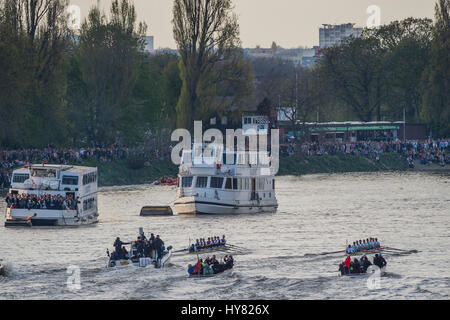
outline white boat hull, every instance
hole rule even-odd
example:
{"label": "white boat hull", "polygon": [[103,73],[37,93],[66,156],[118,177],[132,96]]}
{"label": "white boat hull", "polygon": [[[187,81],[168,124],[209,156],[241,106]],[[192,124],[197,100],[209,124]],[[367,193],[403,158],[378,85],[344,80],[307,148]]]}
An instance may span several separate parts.
{"label": "white boat hull", "polygon": [[[155,260],[150,258],[141,258],[139,262],[134,262],[129,259],[127,259],[115,260],[113,265],[111,265],[111,261],[108,262],[107,267],[123,267],[133,265],[131,266],[140,267],[144,267],[151,266],[155,267]],[[162,257],[159,263],[158,268],[164,268],[170,261],[171,255],[171,251],[170,251]]]}
{"label": "white boat hull", "polygon": [[275,212],[277,209],[278,205],[276,201],[274,201],[263,203],[257,201],[246,203],[232,203],[205,201],[198,200],[194,197],[185,197],[175,200],[174,206],[177,214],[216,214],[220,215],[235,214],[245,214],[254,213]]}
{"label": "white boat hull", "polygon": [[[15,209],[7,208],[5,226],[10,222],[26,222],[28,217],[32,216],[31,223],[32,226],[76,226],[93,224],[98,222],[98,213],[93,212],[82,214],[79,213],[75,210],[49,210],[41,209],[37,210],[19,209]],[[36,213],[36,217],[32,217]]]}

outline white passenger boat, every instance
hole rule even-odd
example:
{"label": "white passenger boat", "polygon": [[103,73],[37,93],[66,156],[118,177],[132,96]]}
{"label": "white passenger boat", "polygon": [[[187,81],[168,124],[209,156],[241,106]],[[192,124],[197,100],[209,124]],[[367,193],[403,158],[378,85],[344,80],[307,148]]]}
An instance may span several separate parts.
{"label": "white passenger boat", "polygon": [[[204,146],[194,145],[194,153],[190,150],[183,150],[181,163],[179,168],[177,198],[174,204],[177,214],[229,214],[275,212],[278,206],[275,192],[275,178],[269,163],[264,165],[257,161],[249,161],[251,157],[258,157],[258,153],[242,152],[231,153],[235,160],[233,164],[226,164],[226,158],[227,152],[212,148],[210,157],[197,156],[193,154],[203,154]],[[225,161],[214,161],[218,158]],[[220,151],[220,156],[215,155]]]}
{"label": "white passenger boat", "polygon": [[[98,222],[97,193],[97,167],[90,167],[59,165],[36,164],[17,169],[13,171],[11,186],[9,190],[10,202],[6,210],[5,226],[75,226],[91,224]],[[41,203],[25,200],[29,197],[41,201]],[[52,199],[62,199],[55,203]]]}

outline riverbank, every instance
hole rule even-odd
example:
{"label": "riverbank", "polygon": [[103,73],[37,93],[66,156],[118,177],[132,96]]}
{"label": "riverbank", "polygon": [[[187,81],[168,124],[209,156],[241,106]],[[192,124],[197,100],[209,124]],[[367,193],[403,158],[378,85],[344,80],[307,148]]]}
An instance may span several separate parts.
{"label": "riverbank", "polygon": [[120,160],[112,162],[88,161],[84,162],[80,165],[90,166],[94,166],[98,168],[98,186],[115,186],[141,184],[148,184],[153,182],[163,176],[170,177],[176,177],[179,168],[170,161],[159,161],[150,163],[148,166],[136,166],[125,160]]}
{"label": "riverbank", "polygon": [[[328,155],[309,157],[297,157],[281,158],[278,175],[301,175],[319,173],[369,172],[386,171],[405,171],[409,169],[406,160],[398,154],[393,153],[391,154],[381,155],[379,161],[376,161],[366,157],[350,155],[336,155],[332,156]],[[158,161],[149,163],[148,166],[134,166],[131,162],[124,160],[111,162],[88,161],[82,164],[89,166],[97,166],[99,171],[99,186],[129,185],[136,184],[146,184],[151,183],[163,176],[170,177],[176,177],[178,171],[178,167],[172,164],[171,161]]]}
{"label": "riverbank", "polygon": [[379,160],[377,161],[365,156],[358,156],[349,154],[327,155],[306,157],[302,156],[296,157],[296,156],[280,159],[280,167],[277,175],[301,175],[319,173],[333,173],[356,172],[398,171],[404,171],[409,169],[406,159],[395,152],[390,154],[379,155]]}

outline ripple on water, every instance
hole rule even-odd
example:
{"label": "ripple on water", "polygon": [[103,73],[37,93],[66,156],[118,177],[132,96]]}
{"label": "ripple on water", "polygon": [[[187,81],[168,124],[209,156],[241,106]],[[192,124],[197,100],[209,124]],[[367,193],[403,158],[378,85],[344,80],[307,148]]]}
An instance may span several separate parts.
{"label": "ripple on water", "polygon": [[[2,245],[1,259],[13,266],[7,277],[0,277],[0,299],[229,299],[440,299],[449,297],[450,273],[447,268],[450,252],[449,175],[424,173],[358,173],[354,174],[332,174],[277,178],[279,208],[276,214],[229,216],[167,217],[139,217],[141,206],[170,204],[177,194],[175,188],[155,186],[102,187],[99,196],[100,222],[94,226],[79,228],[3,228],[0,237]],[[106,269],[106,248],[111,249],[116,236],[126,239],[136,238],[139,227],[143,227],[146,233],[160,234],[165,242],[176,250],[184,248],[195,238],[226,234],[229,242],[245,249],[234,252],[235,266],[231,273],[205,279],[189,279],[186,275],[186,264],[196,262],[194,255],[174,254],[170,266],[162,270],[151,268],[136,268]],[[368,290],[367,279],[345,279],[337,276],[337,265],[344,259],[340,253],[326,254],[344,248],[347,242],[373,236],[389,246],[411,250],[405,253],[385,252],[389,273],[380,279],[381,289]],[[67,288],[67,268],[72,265],[80,266],[81,290],[72,291]],[[5,218],[2,214],[0,221],[2,226]],[[3,201],[0,210],[5,210]],[[225,253],[216,253],[220,257]]]}

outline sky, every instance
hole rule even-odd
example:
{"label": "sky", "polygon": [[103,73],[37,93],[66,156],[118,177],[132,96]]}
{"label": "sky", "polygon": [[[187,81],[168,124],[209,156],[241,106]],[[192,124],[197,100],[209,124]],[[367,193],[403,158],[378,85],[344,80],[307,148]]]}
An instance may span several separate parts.
{"label": "sky", "polygon": [[[365,27],[367,23],[376,21],[376,11],[367,12],[368,7],[375,6],[379,7],[379,20],[382,25],[409,17],[425,18],[425,17],[433,19],[436,0],[233,0],[240,27],[240,34],[243,47],[251,48],[258,45],[262,47],[270,47],[274,40],[282,48],[311,47],[319,44],[319,28],[324,24],[355,23],[357,27]],[[134,0],[138,21],[145,21],[148,27],[147,35],[154,35],[154,48],[177,48],[172,35],[172,14],[173,0]],[[79,5],[82,21],[87,15],[90,7],[97,4],[97,0],[69,0],[71,5]],[[98,0],[103,9],[108,13],[111,0]]]}

